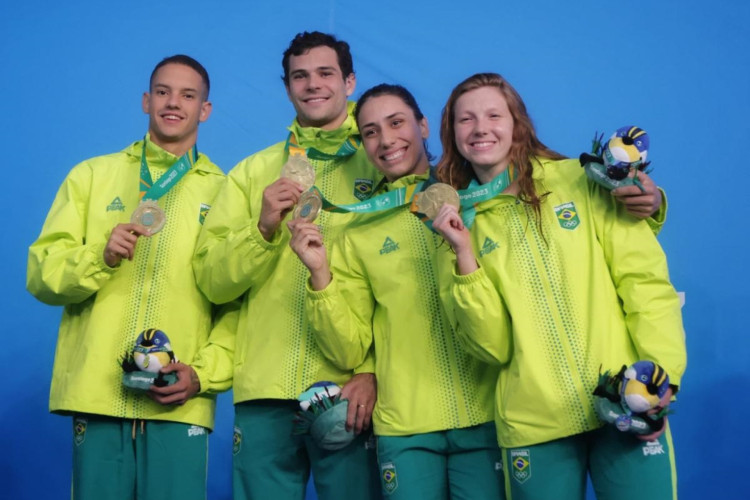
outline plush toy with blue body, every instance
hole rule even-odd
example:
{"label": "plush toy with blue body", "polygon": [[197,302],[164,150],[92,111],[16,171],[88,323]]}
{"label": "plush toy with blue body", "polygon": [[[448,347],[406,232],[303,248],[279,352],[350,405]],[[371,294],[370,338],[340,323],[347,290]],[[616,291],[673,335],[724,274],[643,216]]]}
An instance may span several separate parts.
{"label": "plush toy with blue body", "polygon": [[665,370],[657,364],[651,361],[639,361],[628,367],[623,365],[620,371],[614,377],[608,370],[600,376],[599,384],[594,392],[595,398],[595,408],[600,419],[605,422],[616,426],[620,431],[641,434],[649,434],[660,430],[663,426],[667,410],[660,407],[660,402],[669,388],[669,377]]}
{"label": "plush toy with blue body", "polygon": [[592,153],[582,153],[579,160],[588,177],[595,182],[610,190],[623,186],[636,185],[643,191],[643,187],[637,177],[627,175],[634,170],[645,170],[648,165],[647,156],[650,143],[648,134],[642,129],[634,126],[626,126],[618,129],[607,141],[603,143],[603,135],[596,134],[592,142]]}

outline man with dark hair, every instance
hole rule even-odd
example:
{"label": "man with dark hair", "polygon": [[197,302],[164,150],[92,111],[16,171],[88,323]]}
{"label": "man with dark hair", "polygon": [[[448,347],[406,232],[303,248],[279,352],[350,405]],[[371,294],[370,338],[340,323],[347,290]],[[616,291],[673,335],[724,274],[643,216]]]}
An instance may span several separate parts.
{"label": "man with dark hair", "polygon": [[[74,167],[60,188],[38,239],[29,248],[27,287],[41,302],[64,306],[54,364],[50,400],[51,412],[72,416],[73,458],[72,491],[73,499],[170,499],[205,498],[208,431],[213,427],[216,393],[230,387],[232,370],[231,354],[238,311],[229,305],[217,311],[199,291],[190,265],[195,243],[206,214],[224,179],[223,172],[196,148],[198,125],[211,115],[208,74],[201,64],[188,56],[178,55],[159,62],[151,76],[149,91],[143,94],[142,109],[150,117],[147,135],[120,152],[87,160]],[[144,383],[140,392],[124,385],[125,381]],[[123,368],[137,373],[135,366],[144,373],[129,378]]]}
{"label": "man with dark hair", "polygon": [[150,76],[149,87],[153,87],[155,77],[160,69],[164,66],[170,64],[180,64],[191,68],[200,75],[203,83],[203,101],[208,102],[208,96],[210,92],[210,81],[208,73],[204,66],[192,57],[182,54],[179,54],[163,58],[154,68]]}
{"label": "man with dark hair", "polygon": [[289,61],[291,56],[301,56],[311,49],[324,46],[333,49],[336,53],[337,61],[342,75],[354,75],[353,63],[350,48],[347,42],[337,39],[331,35],[315,31],[317,32],[306,32],[298,34],[292,41],[290,45],[283,55],[282,62],[284,73],[282,79],[287,87],[289,86]]}
{"label": "man with dark hair", "polygon": [[[335,366],[323,356],[309,327],[305,307],[307,271],[288,245],[290,233],[285,223],[305,190],[310,186],[282,176],[282,168],[292,155],[311,163],[316,185],[327,199],[336,204],[351,204],[367,198],[381,177],[367,161],[348,99],[356,85],[348,44],[326,34],[317,32],[297,34],[282,59],[286,91],[297,115],[282,141],[243,160],[231,171],[200,236],[194,261],[197,282],[209,299],[220,304],[242,296],[243,303],[237,331],[234,378],[235,425],[233,486],[235,499],[257,498],[302,499],[311,468],[319,499],[380,498],[375,451],[366,432],[375,401],[374,361],[370,359],[355,369]],[[348,401],[347,426],[360,435],[349,444],[336,451],[325,450],[308,436],[293,435],[293,420],[300,405],[296,398],[319,380],[342,385],[341,396]],[[338,237],[351,216],[324,212],[317,218],[329,242]]]}

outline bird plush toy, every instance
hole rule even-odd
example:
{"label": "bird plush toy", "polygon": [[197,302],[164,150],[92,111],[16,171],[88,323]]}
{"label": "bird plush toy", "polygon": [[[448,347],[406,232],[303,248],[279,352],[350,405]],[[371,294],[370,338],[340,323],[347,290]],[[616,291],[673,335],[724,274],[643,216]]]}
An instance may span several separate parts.
{"label": "bird plush toy", "polygon": [[122,367],[125,373],[123,377],[123,384],[131,388],[147,390],[151,385],[164,386],[174,383],[177,379],[175,374],[162,374],[160,371],[162,367],[178,361],[174,354],[168,337],[163,331],[156,329],[147,329],[139,335],[132,351],[125,353],[121,362]]}
{"label": "bird plush toy", "polygon": [[579,160],[587,175],[592,180],[610,190],[622,186],[637,185],[643,192],[643,188],[636,176],[629,177],[628,174],[633,170],[644,170],[650,163],[646,161],[649,145],[649,135],[643,130],[634,126],[626,126],[618,129],[607,142],[603,142],[603,135],[595,134],[592,144],[592,153],[582,153]]}
{"label": "bird plush toy", "polygon": [[[639,434],[649,434],[660,430],[663,426],[667,410],[660,407],[660,402],[669,388],[669,377],[662,367],[652,361],[639,361],[627,368],[624,364],[620,371],[614,376],[608,371],[600,375],[599,383],[593,394],[595,395],[595,408],[600,419],[615,426],[621,431],[627,431]],[[649,415],[649,410],[659,410]]]}

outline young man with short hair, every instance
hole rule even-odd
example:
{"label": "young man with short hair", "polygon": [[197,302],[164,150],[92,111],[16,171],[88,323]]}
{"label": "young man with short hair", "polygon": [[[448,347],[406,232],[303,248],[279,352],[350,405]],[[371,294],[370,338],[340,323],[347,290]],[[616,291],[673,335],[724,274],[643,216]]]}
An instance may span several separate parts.
{"label": "young man with short hair", "polygon": [[[297,115],[288,132],[280,132],[280,142],[243,160],[230,173],[199,239],[194,264],[199,285],[208,298],[220,304],[242,296],[243,303],[237,332],[233,391],[235,404],[234,493],[236,499],[255,498],[298,499],[303,496],[311,468],[319,499],[380,498],[375,451],[368,443],[368,429],[375,400],[374,364],[371,359],[353,371],[336,367],[323,356],[309,328],[305,305],[307,271],[289,247],[290,233],[285,223],[306,187],[288,178],[281,178],[282,167],[293,153],[305,157],[314,169],[315,183],[327,200],[341,205],[366,200],[381,177],[367,161],[348,99],[356,85],[348,44],[328,34],[305,32],[294,37],[282,60],[286,91]],[[333,452],[319,448],[310,437],[292,435],[294,414],[299,410],[298,396],[315,382],[330,381],[342,386],[342,398],[349,400],[347,425],[360,435],[345,448]],[[350,216],[323,212],[317,221],[330,241],[338,237]]]}
{"label": "young man with short hair", "polygon": [[[211,115],[208,74],[201,64],[189,56],[176,55],[159,62],[151,74],[149,91],[143,94],[142,109],[149,117],[148,134],[122,151],[86,160],[71,170],[59,190],[40,235],[29,249],[27,288],[39,301],[64,307],[57,343],[50,398],[50,412],[73,416],[73,499],[176,499],[205,498],[208,432],[214,426],[215,394],[231,385],[231,350],[237,314],[230,305],[217,312],[196,286],[191,264],[195,243],[207,212],[224,179],[223,172],[196,148],[198,125]],[[158,360],[162,377],[176,374],[177,380],[167,386],[147,385],[139,392],[123,385],[123,369],[132,355],[143,371]]]}

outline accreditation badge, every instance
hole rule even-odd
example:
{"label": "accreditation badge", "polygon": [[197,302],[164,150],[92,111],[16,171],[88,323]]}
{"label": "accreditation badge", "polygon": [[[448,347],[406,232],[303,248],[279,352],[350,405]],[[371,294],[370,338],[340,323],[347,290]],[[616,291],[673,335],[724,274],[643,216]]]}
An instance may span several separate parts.
{"label": "accreditation badge", "polygon": [[143,225],[147,228],[150,234],[154,234],[160,231],[165,226],[166,218],[164,211],[159,207],[157,201],[148,199],[150,200],[143,200],[134,211],[131,216],[131,223]]}

